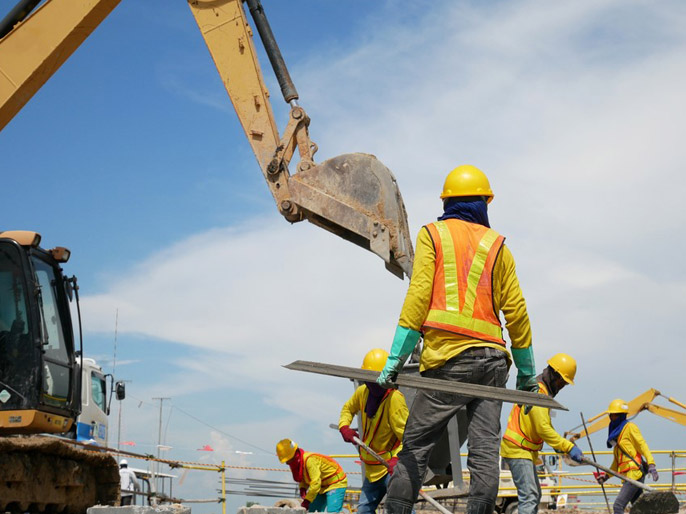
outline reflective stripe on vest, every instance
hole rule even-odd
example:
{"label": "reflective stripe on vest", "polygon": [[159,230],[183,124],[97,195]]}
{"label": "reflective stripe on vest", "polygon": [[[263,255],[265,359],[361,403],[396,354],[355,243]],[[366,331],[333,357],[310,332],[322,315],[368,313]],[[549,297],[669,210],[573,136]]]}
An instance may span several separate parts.
{"label": "reflective stripe on vest", "polygon": [[450,219],[425,225],[433,240],[436,252],[436,264],[430,309],[422,327],[438,329],[490,342],[494,342],[505,346],[499,317],[494,308],[492,276],[496,258],[504,242],[504,237],[493,230],[481,225]]}
{"label": "reflective stripe on vest", "polygon": [[[510,415],[505,433],[503,438],[511,442],[519,447],[533,452],[542,450],[544,440],[542,438],[532,439],[526,436],[521,427],[521,406],[517,404],[513,408]],[[547,395],[548,394],[544,384],[539,381],[539,393]]]}
{"label": "reflective stripe on vest", "polygon": [[303,476],[307,484],[311,483],[306,464],[308,459],[313,456],[315,456],[327,461],[335,467],[335,470],[328,475],[324,476],[322,472],[321,483],[321,489],[325,489],[347,478],[346,475],[339,463],[333,459],[327,456],[315,453],[308,452],[304,452],[303,467],[304,471]]}
{"label": "reflective stripe on vest", "polygon": [[[620,433],[620,434],[617,438],[617,444],[614,451],[617,453],[618,467],[618,472],[621,474],[625,474],[632,470],[641,470],[641,468],[636,464],[642,462],[642,457],[638,451],[633,459],[623,453],[619,447],[621,441],[624,433],[628,425],[628,422]],[[631,452],[625,449],[626,453],[631,454]]]}
{"label": "reflective stripe on vest", "polygon": [[[385,393],[377,412],[373,418],[369,418],[363,410],[362,418],[363,422],[363,433],[362,438],[363,442],[385,460],[389,460],[392,456],[391,452],[399,446],[401,441],[397,439],[390,450],[375,448],[372,443],[384,417],[384,414],[390,400],[390,396],[394,393],[394,389],[389,389]],[[368,465],[382,465],[378,460],[370,455],[367,451],[360,447],[359,452],[362,462]],[[376,423],[373,424],[374,419],[376,419]]]}

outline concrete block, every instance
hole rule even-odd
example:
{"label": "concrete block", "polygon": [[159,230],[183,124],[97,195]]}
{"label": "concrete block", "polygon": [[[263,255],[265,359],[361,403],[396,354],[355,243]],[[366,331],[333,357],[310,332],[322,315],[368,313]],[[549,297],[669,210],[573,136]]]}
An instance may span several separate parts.
{"label": "concrete block", "polygon": [[155,507],[147,506],[124,506],[120,507],[102,506],[97,506],[91,507],[87,510],[87,514],[191,514],[191,508],[178,504],[166,504]]}

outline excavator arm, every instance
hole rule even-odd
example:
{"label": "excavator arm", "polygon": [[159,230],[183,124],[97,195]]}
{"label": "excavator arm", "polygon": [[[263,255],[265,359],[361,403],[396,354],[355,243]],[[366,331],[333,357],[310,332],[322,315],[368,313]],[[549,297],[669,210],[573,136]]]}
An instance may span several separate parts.
{"label": "excavator arm", "polygon": [[[309,137],[310,118],[298,103],[298,96],[259,0],[247,0],[247,4],[278,80],[285,100],[291,108],[288,122],[282,134],[278,130],[254,45],[252,29],[247,20],[242,0],[186,0],[210,52],[279,211],[291,223],[306,220],[378,255],[385,261],[387,269],[401,278],[411,273],[413,252],[405,208],[395,177],[375,156],[362,153],[343,154],[318,164],[313,160],[317,147]],[[121,1],[119,0],[48,0],[29,15],[39,0],[22,0],[0,25],[0,131]],[[288,167],[297,151],[296,173],[291,175]]]}
{"label": "excavator arm", "polygon": [[[651,388],[635,398],[628,402],[629,411],[627,417],[633,417],[642,411],[648,411],[682,425],[686,426],[686,405],[671,397],[665,396],[658,390]],[[582,425],[573,428],[564,435],[574,441],[581,438],[608,427],[610,421],[606,411],[601,413],[587,420],[588,423],[592,423],[587,430],[582,430],[578,432]],[[672,409],[653,403],[656,398],[660,396],[684,410],[680,411]]]}

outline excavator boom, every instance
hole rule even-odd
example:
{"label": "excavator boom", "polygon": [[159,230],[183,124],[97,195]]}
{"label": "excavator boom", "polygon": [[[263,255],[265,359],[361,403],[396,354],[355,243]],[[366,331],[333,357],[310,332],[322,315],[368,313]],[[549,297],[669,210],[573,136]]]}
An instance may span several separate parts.
{"label": "excavator boom", "polygon": [[[364,153],[345,154],[316,164],[314,158],[317,147],[309,137],[310,118],[297,102],[298,96],[259,0],[246,0],[286,101],[291,107],[288,124],[280,136],[253,42],[253,32],[247,21],[242,0],[186,0],[210,52],[279,211],[291,223],[306,220],[378,255],[385,261],[387,269],[401,278],[411,273],[413,252],[405,208],[395,177],[375,156]],[[0,130],[5,127],[38,90],[113,10],[121,0],[48,0],[32,13],[27,14],[38,2],[34,0],[22,0],[0,25]],[[298,156],[295,173],[290,175],[289,164],[297,150]]]}
{"label": "excavator boom", "polygon": [[[645,410],[679,424],[686,426],[686,405],[671,397],[667,397],[658,390],[651,388],[628,402],[627,402],[629,409],[627,415],[630,418]],[[593,422],[587,429],[577,432],[582,426],[575,427],[565,433],[565,437],[570,437],[573,441],[608,427],[610,420],[606,412],[602,412],[586,421]],[[671,403],[683,409],[682,412],[653,403],[656,398],[661,396],[664,397]]]}

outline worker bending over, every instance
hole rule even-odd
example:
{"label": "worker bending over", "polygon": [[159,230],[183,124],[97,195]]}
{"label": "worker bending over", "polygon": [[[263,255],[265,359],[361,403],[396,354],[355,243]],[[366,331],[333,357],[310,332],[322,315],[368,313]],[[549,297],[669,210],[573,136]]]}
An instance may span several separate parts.
{"label": "worker bending over", "polygon": [[[449,172],[441,196],[444,210],[438,221],[424,225],[418,234],[412,276],[387,362],[377,381],[383,387],[393,387],[393,381],[416,346],[422,333],[424,338],[419,371],[426,377],[505,388],[510,361],[499,317],[503,312],[511,341],[512,357],[518,369],[517,389],[536,392],[537,384],[529,319],[515,270],[515,262],[501,235],[490,228],[487,206],[494,196],[486,175],[472,165],[462,165]],[[409,514],[417,497],[433,447],[451,419],[461,407],[466,407],[468,422],[468,467],[471,473],[467,514],[492,514],[499,485],[499,457],[501,401],[480,399],[438,392],[430,392],[419,390],[411,407],[397,463],[388,487],[385,510],[389,514]]]}
{"label": "worker bending over", "polygon": [[[517,489],[519,514],[534,514],[538,512],[542,494],[536,467],[539,452],[545,442],[559,452],[569,454],[573,460],[580,463],[583,454],[577,446],[557,433],[552,426],[549,408],[535,406],[523,408],[519,405],[514,405],[508,419],[508,424],[500,446],[501,455],[511,471],[513,481]],[[574,359],[567,354],[559,353],[547,360],[548,365],[538,377],[539,393],[553,398],[568,384],[573,385],[577,367]]]}
{"label": "worker bending over", "polygon": [[342,512],[344,497],[347,486],[347,476],[339,464],[330,457],[310,452],[306,452],[290,439],[283,439],[277,443],[276,452],[280,462],[289,464],[293,478],[299,484],[302,501],[301,506],[310,512]]}
{"label": "worker bending over", "polygon": [[[629,409],[628,405],[623,399],[615,399],[610,404],[607,412],[611,420],[608,429],[607,448],[613,448],[614,458],[610,469],[636,481],[644,482],[647,472],[652,476],[653,481],[657,481],[659,477],[652,454],[639,429],[635,424],[626,420]],[[643,489],[625,481],[613,504],[613,514],[622,514],[629,503],[634,503],[642,493]],[[608,473],[594,473],[598,482],[602,484],[611,477]]]}
{"label": "worker bending over", "polygon": [[[397,455],[401,448],[401,443],[408,414],[408,409],[403,394],[394,389],[385,389],[375,383],[365,383],[357,388],[354,393],[342,408],[338,426],[343,439],[347,442],[356,444],[355,437],[361,441],[388,462],[388,468],[371,455],[362,447],[358,448],[361,460],[364,464],[365,476],[363,480],[357,512],[359,514],[373,514],[386,493],[389,480],[398,459]],[[361,368],[381,372],[386,362],[389,353],[382,349],[373,349],[365,355]],[[349,427],[357,413],[361,414],[361,436],[354,430]]]}

